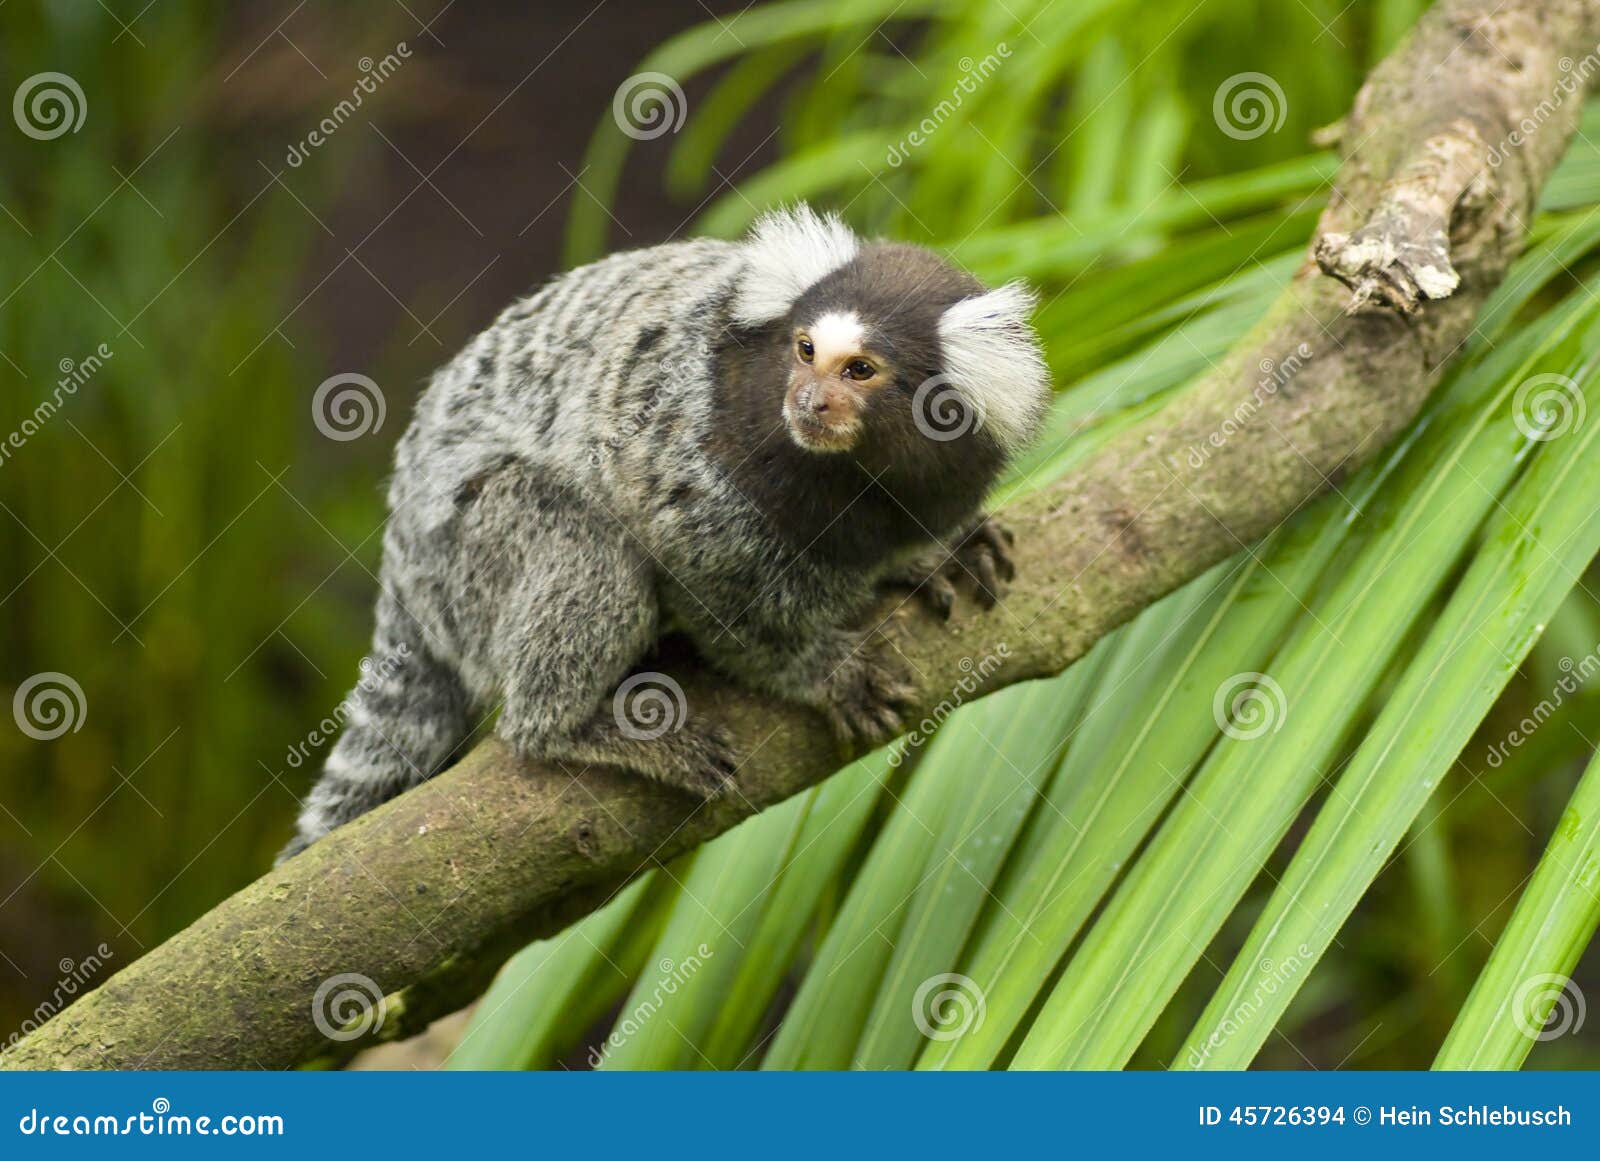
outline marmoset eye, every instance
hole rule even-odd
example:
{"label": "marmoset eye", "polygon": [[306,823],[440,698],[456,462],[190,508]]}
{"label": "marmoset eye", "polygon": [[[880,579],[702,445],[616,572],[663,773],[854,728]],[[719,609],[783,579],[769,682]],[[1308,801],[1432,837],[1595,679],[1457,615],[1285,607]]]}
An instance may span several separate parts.
{"label": "marmoset eye", "polygon": [[801,338],[797,344],[797,349],[800,359],[807,363],[813,362],[814,354],[814,345],[809,339]]}
{"label": "marmoset eye", "polygon": [[876,372],[874,367],[864,360],[857,359],[851,361],[845,368],[846,377],[856,380],[864,380],[872,378]]}

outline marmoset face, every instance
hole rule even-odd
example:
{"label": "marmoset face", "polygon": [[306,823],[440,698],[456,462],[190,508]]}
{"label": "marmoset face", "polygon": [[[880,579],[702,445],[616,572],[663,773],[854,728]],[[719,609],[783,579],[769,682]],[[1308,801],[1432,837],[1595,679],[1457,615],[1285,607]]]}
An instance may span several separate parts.
{"label": "marmoset face", "polygon": [[794,329],[791,338],[791,368],[783,413],[791,439],[801,448],[820,453],[848,451],[857,444],[863,428],[863,413],[874,394],[892,387],[897,374],[888,357],[872,343],[868,329],[854,310],[831,310]]}
{"label": "marmoset face", "polygon": [[1036,335],[1029,324],[1035,296],[1019,283],[988,290],[975,277],[925,247],[887,241],[862,242],[837,219],[802,207],[761,217],[746,243],[730,307],[731,319],[754,340],[748,382],[726,388],[757,409],[764,438],[779,391],[784,431],[815,471],[820,460],[854,461],[877,476],[891,472],[901,479],[990,472],[1036,431],[1049,395],[1049,379]]}

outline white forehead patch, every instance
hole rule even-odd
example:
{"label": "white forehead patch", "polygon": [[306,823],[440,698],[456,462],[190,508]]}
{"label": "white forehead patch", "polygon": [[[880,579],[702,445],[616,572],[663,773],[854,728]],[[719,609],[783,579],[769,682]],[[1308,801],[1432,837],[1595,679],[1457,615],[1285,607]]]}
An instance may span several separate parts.
{"label": "white forehead patch", "polygon": [[845,357],[859,353],[866,330],[854,311],[828,312],[817,319],[806,333],[815,347],[815,362],[820,366],[828,366]]}
{"label": "white forehead patch", "polygon": [[1012,283],[982,295],[957,302],[943,313],[938,328],[945,372],[951,383],[972,398],[990,431],[1008,449],[1017,449],[1032,438],[1048,404],[1050,393],[1049,375],[1037,338],[1028,320],[1035,304],[1035,295],[1021,283]]}
{"label": "white forehead patch", "polygon": [[743,245],[746,266],[740,276],[732,308],[735,321],[747,325],[758,325],[782,317],[806,289],[855,258],[859,244],[855,236],[835,214],[819,215],[802,202],[789,210],[774,211],[761,215]]}

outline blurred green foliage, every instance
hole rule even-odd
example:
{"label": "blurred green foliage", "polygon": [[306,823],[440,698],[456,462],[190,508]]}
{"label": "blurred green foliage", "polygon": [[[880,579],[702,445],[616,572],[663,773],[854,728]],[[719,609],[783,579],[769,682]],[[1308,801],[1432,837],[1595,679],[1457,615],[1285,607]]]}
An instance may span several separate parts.
{"label": "blurred green foliage", "polygon": [[[74,730],[43,744],[5,723],[0,740],[0,943],[18,973],[0,983],[0,1018],[13,1022],[52,988],[58,957],[83,957],[103,939],[126,958],[186,923],[269,864],[306,777],[285,766],[285,752],[342,698],[367,635],[387,439],[336,445],[317,435],[307,400],[329,370],[319,349],[292,346],[279,328],[307,290],[309,248],[320,227],[308,207],[327,204],[357,153],[329,154],[329,164],[296,173],[293,197],[271,175],[283,169],[276,120],[254,138],[236,132],[232,103],[261,97],[227,85],[228,59],[243,54],[216,5],[171,5],[124,36],[92,4],[9,5],[0,16],[0,62],[7,93],[45,66],[80,81],[87,113],[77,133],[37,141],[6,121],[0,134],[0,356],[0,437],[13,440],[0,464],[0,688],[7,697],[36,672],[63,672],[82,688],[84,707]],[[276,117],[289,121],[302,102],[289,94]]]}

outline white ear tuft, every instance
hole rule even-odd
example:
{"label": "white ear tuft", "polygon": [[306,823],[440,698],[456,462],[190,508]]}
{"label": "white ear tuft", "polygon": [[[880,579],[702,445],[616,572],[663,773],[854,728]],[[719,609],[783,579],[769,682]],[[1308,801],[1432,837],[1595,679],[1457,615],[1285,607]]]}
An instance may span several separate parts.
{"label": "white ear tuft", "polygon": [[943,313],[938,328],[946,378],[971,398],[988,429],[1008,451],[1015,451],[1033,438],[1050,396],[1049,374],[1036,336],[1029,322],[1037,296],[1021,282],[1013,282],[990,292],[955,303]]}
{"label": "white ear tuft", "polygon": [[760,216],[744,244],[747,260],[732,307],[735,321],[748,325],[760,325],[784,315],[807,288],[855,258],[859,244],[857,238],[835,214],[819,215],[803,202],[791,209],[772,211]]}

